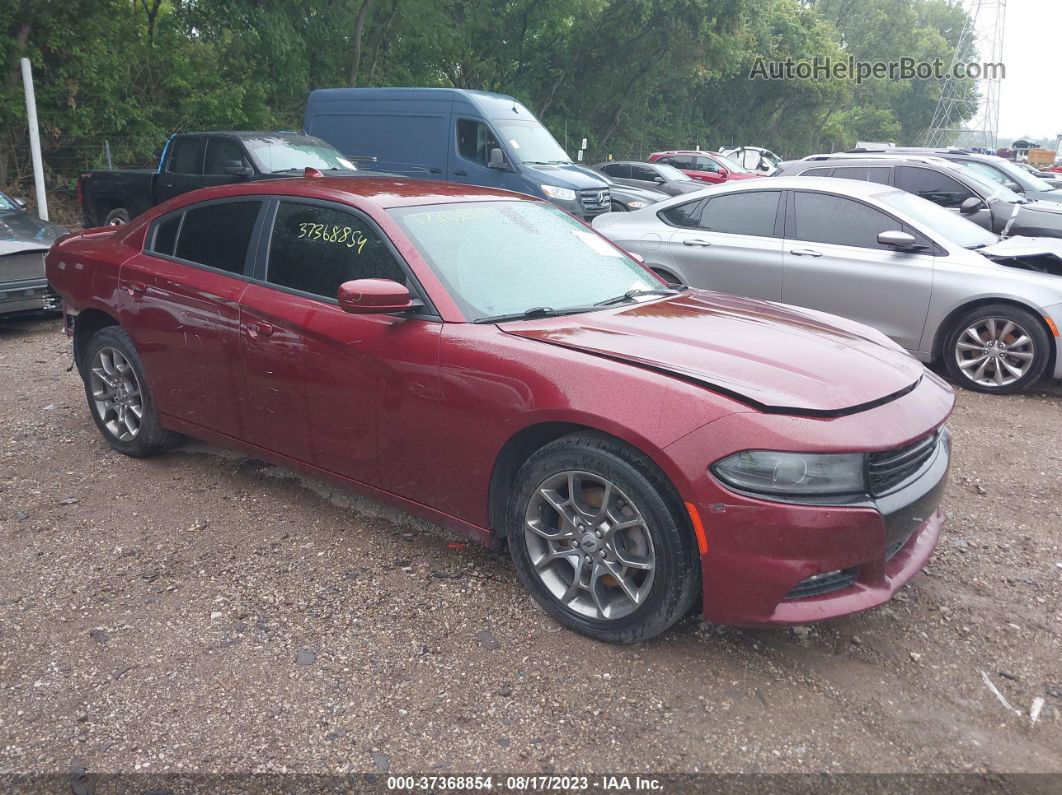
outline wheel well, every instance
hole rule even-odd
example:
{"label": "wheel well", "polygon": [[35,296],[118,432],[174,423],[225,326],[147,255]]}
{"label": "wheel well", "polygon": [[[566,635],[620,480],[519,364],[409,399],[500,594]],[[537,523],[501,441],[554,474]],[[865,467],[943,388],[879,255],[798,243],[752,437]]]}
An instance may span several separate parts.
{"label": "wheel well", "polygon": [[1038,321],[1051,340],[1056,341],[1052,344],[1046,372],[1052,372],[1056,356],[1058,355],[1058,344],[1056,338],[1039,311],[1018,301],[1002,298],[985,298],[969,302],[958,307],[951,312],[940,325],[933,343],[932,352],[932,358],[934,362],[939,362],[943,358],[945,340],[950,333],[961,316],[981,306],[1002,304],[1011,306],[1031,313]]}
{"label": "wheel well", "polygon": [[680,516],[684,518],[683,502],[672,482],[648,455],[615,436],[592,427],[575,423],[548,422],[529,426],[514,434],[501,449],[495,462],[489,485],[488,512],[490,527],[496,539],[502,539],[506,533],[505,513],[508,509],[508,498],[512,494],[515,477],[520,467],[538,450],[559,438],[578,432],[584,432],[606,438],[619,445],[623,445],[644,461],[645,473],[666,490]]}
{"label": "wheel well", "polygon": [[103,311],[96,309],[87,309],[81,311],[76,317],[74,328],[74,353],[75,361],[80,371],[82,368],[88,344],[96,332],[105,327],[119,324],[117,319]]}

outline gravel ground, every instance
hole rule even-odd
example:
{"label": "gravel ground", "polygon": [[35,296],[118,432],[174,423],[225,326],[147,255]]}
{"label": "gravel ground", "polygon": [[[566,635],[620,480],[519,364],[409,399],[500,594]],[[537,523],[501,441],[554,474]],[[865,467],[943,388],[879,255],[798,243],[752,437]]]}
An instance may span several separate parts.
{"label": "gravel ground", "polygon": [[[0,324],[0,708],[0,771],[66,772],[75,761],[93,771],[517,772],[890,771],[1062,772],[1062,391],[1003,398],[961,393],[953,423],[956,461],[946,503],[951,519],[931,564],[891,604],[865,615],[796,630],[753,631],[711,626],[691,617],[648,645],[614,648],[559,629],[518,586],[508,556],[461,544],[442,530],[270,465],[200,443],[153,460],[131,460],[110,451],[91,421],[57,321]],[[1029,710],[1038,697],[1045,701],[1035,725]]]}

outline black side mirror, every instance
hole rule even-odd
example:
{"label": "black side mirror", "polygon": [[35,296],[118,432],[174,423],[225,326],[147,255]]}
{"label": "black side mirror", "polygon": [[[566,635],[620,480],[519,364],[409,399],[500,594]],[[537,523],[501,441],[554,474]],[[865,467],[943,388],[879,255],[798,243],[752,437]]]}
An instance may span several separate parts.
{"label": "black side mirror", "polygon": [[495,147],[490,150],[490,155],[488,165],[489,168],[494,169],[503,170],[507,167],[504,155],[501,149],[497,147]]}
{"label": "black side mirror", "polygon": [[237,176],[248,177],[253,176],[253,169],[239,160],[226,160],[223,165],[223,169],[226,174]]}
{"label": "black side mirror", "polygon": [[983,203],[978,197],[969,197],[960,204],[960,214],[965,215],[973,215],[983,208]]}

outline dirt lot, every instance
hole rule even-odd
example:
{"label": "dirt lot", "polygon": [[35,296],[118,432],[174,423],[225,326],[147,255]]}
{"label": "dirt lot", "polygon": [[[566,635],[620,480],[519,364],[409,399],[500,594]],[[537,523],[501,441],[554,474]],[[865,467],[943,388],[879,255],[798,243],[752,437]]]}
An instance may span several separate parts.
{"label": "dirt lot", "polygon": [[[947,499],[951,520],[930,566],[892,604],[866,615],[793,631],[751,631],[709,626],[692,617],[649,645],[614,648],[559,630],[517,585],[508,557],[468,546],[439,529],[242,456],[200,444],[145,462],[111,453],[90,420],[66,343],[54,321],[24,321],[0,328],[0,771],[67,771],[76,759],[93,771],[558,771],[1062,771],[1062,392],[999,399],[963,392],[953,422],[956,463]],[[983,682],[982,671],[1014,710],[1008,710]],[[1034,726],[1029,709],[1038,696],[1045,704]]]}

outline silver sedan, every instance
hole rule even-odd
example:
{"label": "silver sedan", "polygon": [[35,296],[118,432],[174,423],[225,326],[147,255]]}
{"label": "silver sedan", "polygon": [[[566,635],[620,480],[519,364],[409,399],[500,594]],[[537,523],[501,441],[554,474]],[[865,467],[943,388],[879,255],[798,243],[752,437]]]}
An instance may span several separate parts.
{"label": "silver sedan", "polygon": [[782,177],[724,185],[670,199],[633,213],[611,213],[595,218],[592,226],[624,248],[643,257],[647,264],[669,282],[805,307],[848,317],[879,329],[923,362],[942,360],[952,377],[967,388],[996,393],[1020,392],[1045,377],[1062,378],[1062,357],[1058,353],[1062,314],[1062,240],[1043,238],[1002,238],[918,196],[876,183],[830,178]]}

